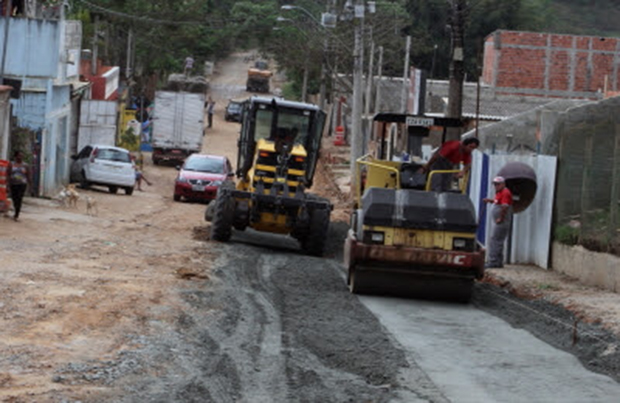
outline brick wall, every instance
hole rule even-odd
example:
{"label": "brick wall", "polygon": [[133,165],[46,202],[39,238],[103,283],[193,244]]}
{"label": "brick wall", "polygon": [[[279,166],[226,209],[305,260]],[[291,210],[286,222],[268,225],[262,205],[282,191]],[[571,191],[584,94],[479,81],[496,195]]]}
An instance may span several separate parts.
{"label": "brick wall", "polygon": [[500,93],[568,98],[584,98],[597,99],[602,97],[602,91],[620,91],[620,40],[615,38],[509,31],[500,30],[486,37],[482,79],[484,83],[495,87]]}

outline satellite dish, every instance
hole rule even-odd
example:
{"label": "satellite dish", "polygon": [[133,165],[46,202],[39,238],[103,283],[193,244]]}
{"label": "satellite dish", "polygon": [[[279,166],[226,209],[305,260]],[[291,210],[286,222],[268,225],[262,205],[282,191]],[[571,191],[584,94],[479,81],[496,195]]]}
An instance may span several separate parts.
{"label": "satellite dish", "polygon": [[514,213],[519,213],[527,209],[531,204],[535,197],[537,190],[537,178],[534,169],[528,165],[520,162],[510,162],[500,169],[497,175],[505,178],[506,185],[513,195],[513,207]]}

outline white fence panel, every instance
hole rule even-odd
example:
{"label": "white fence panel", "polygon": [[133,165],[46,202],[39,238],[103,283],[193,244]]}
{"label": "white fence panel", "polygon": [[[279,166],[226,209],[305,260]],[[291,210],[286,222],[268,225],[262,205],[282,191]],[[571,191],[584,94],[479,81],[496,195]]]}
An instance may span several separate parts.
{"label": "white fence panel", "polygon": [[78,153],[86,144],[115,145],[117,128],[117,102],[113,101],[93,100],[83,100],[81,106],[80,122],[77,146]]}
{"label": "white fence panel", "polygon": [[553,156],[491,155],[476,152],[474,156],[470,187],[470,197],[475,205],[479,220],[478,240],[486,246],[490,235],[491,220],[490,209],[480,200],[485,197],[494,198],[494,193],[489,184],[493,177],[509,162],[521,162],[533,168],[537,177],[537,193],[532,203],[525,211],[514,215],[512,232],[506,250],[509,254],[510,263],[531,264],[547,269],[549,268],[553,209],[557,164],[557,158]]}

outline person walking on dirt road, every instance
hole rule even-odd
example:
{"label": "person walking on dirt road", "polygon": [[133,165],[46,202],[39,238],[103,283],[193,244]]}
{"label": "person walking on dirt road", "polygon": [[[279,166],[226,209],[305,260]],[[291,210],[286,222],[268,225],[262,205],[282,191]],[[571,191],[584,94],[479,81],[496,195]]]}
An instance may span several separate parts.
{"label": "person walking on dirt road", "polygon": [[18,221],[22,205],[22,201],[29,183],[30,183],[30,171],[28,165],[23,160],[23,154],[19,151],[15,151],[14,158],[10,163],[8,171],[10,176],[9,179],[11,199],[13,200],[14,210],[14,220]]}
{"label": "person walking on dirt road", "polygon": [[207,127],[210,129],[213,124],[213,114],[215,107],[215,101],[210,96],[207,102],[207,113],[208,123]]}
{"label": "person walking on dirt road", "polygon": [[144,160],[142,152],[139,152],[138,157],[132,154],[131,159],[133,163],[135,172],[136,182],[135,187],[136,185],[137,190],[142,191],[142,181],[146,182],[149,187],[153,184],[145,177],[143,172]]}
{"label": "person walking on dirt road", "polygon": [[447,191],[451,189],[452,182],[454,175],[458,178],[464,177],[469,171],[471,166],[471,152],[478,147],[480,143],[477,138],[468,138],[462,141],[454,140],[445,142],[433,155],[427,163],[422,168],[423,174],[432,170],[454,170],[462,162],[464,166],[463,170],[455,174],[435,174],[432,179],[431,190],[437,192]]}
{"label": "person walking on dirt road", "polygon": [[504,260],[504,244],[510,230],[510,225],[512,216],[513,204],[512,192],[507,188],[503,177],[499,176],[493,179],[493,185],[495,188],[495,196],[493,199],[487,198],[483,199],[484,202],[493,204],[491,212],[492,220],[491,238],[488,250],[488,261],[485,267],[490,268],[502,268]]}
{"label": "person walking on dirt road", "polygon": [[207,107],[208,121],[208,128],[210,128],[212,127],[213,117],[215,102],[210,96],[208,99]]}

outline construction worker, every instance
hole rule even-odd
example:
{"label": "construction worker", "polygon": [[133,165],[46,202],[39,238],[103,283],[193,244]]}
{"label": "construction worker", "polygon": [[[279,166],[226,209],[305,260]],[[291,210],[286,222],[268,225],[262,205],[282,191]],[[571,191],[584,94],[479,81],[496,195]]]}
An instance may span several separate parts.
{"label": "construction worker", "polygon": [[435,174],[432,179],[431,190],[438,192],[451,190],[453,177],[461,178],[469,172],[471,165],[471,152],[478,147],[480,143],[477,138],[468,138],[462,141],[454,140],[445,142],[433,155],[429,161],[422,167],[422,172],[425,173],[434,170],[456,170],[460,163],[463,163],[464,167],[461,171],[455,174]]}
{"label": "construction worker", "polygon": [[512,192],[506,186],[505,179],[500,176],[496,176],[492,181],[495,191],[495,196],[493,199],[487,198],[482,199],[484,202],[493,204],[491,212],[492,220],[491,238],[488,250],[488,261],[485,268],[502,268],[504,260],[504,243],[509,233],[513,209],[513,201]]}

